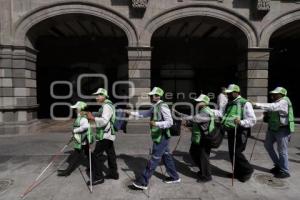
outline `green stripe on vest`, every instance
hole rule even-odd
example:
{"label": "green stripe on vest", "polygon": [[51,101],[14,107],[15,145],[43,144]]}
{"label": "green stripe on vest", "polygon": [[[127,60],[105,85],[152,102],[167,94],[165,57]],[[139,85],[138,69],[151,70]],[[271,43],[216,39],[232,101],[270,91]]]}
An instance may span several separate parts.
{"label": "green stripe on vest", "polygon": [[[171,137],[170,131],[171,130],[167,129],[164,130],[156,126],[152,126],[154,127],[151,127],[151,135],[153,142],[158,143],[160,143],[162,138],[163,132],[166,131],[166,133],[167,137]],[[163,106],[168,107],[168,105],[166,103],[162,102],[160,104],[154,105],[152,118],[150,119],[153,121],[158,122],[163,120],[161,112],[161,107]]]}
{"label": "green stripe on vest", "polygon": [[[280,116],[279,112],[270,112],[268,113],[269,117],[269,121],[268,123],[269,125],[269,129],[272,131],[277,132],[279,129],[281,125],[282,127],[280,120]],[[284,97],[282,98],[288,102],[288,125],[291,133],[295,132],[295,121],[292,104],[289,98],[288,97]]]}
{"label": "green stripe on vest", "polygon": [[[193,122],[192,133],[192,137],[191,139],[192,143],[196,144],[200,144],[202,132],[198,124],[198,123]],[[210,108],[208,107],[203,107],[200,112],[204,112],[210,116],[209,126],[208,130],[208,134],[210,134],[215,128],[215,118],[214,114]]]}
{"label": "green stripe on vest", "polygon": [[240,98],[235,101],[229,103],[226,108],[225,113],[222,120],[222,125],[227,129],[234,129],[236,125],[234,122],[235,119],[238,118],[243,119],[243,109],[244,105],[248,102],[247,100],[243,98]]}
{"label": "green stripe on vest", "polygon": [[[102,116],[103,111],[103,107],[104,105],[108,105],[112,108],[113,112],[113,114],[109,122],[110,124],[111,130],[111,134],[114,135],[115,135],[115,131],[114,126],[116,119],[116,113],[115,108],[113,104],[110,100],[105,100],[104,104],[101,107],[98,112],[100,117],[101,116]],[[99,140],[103,140],[104,138],[105,131],[104,131],[106,127],[106,126],[102,127],[96,127],[96,139]]]}

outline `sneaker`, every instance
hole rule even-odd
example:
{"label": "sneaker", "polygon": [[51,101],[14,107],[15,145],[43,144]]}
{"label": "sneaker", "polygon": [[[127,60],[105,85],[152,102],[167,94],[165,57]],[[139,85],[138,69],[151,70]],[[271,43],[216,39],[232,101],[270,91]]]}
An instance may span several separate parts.
{"label": "sneaker", "polygon": [[[104,183],[104,179],[103,178],[101,179],[92,181],[92,185],[94,186],[99,184],[103,184]],[[91,184],[89,180],[87,183],[87,185],[90,185]]]}
{"label": "sneaker", "polygon": [[181,179],[180,178],[176,179],[170,178],[172,177],[167,177],[164,181],[164,183],[170,184],[179,183],[181,182]]}
{"label": "sneaker", "polygon": [[134,181],[132,185],[136,188],[139,189],[143,190],[147,190],[148,189],[147,185],[142,184],[136,181]]}
{"label": "sneaker", "polygon": [[290,177],[290,174],[286,172],[282,171],[280,171],[274,175],[276,178],[282,179]]}

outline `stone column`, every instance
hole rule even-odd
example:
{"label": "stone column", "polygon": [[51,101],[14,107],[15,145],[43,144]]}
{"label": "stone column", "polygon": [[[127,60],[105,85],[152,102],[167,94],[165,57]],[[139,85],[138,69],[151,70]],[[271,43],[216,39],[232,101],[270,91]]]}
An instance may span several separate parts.
{"label": "stone column", "polygon": [[268,98],[268,69],[269,63],[270,51],[269,49],[259,48],[254,48],[252,49],[248,49],[247,60],[247,69],[245,75],[246,75],[247,93],[247,97],[252,100],[256,102],[267,102]]}
{"label": "stone column", "polygon": [[128,70],[129,81],[132,81],[135,85],[135,89],[131,89],[128,91],[133,92],[134,90],[134,97],[130,99],[130,103],[131,103],[136,106],[140,104],[145,102],[149,102],[149,100],[146,94],[150,92],[151,84],[151,52],[152,48],[148,47],[129,47],[128,50],[128,57],[129,61],[128,66]]}
{"label": "stone column", "polygon": [[25,47],[7,46],[0,46],[0,134],[7,134],[28,133],[30,125],[37,121],[37,114],[36,110],[38,106],[37,104],[36,91],[36,51]]}
{"label": "stone column", "polygon": [[[152,47],[128,47],[128,70],[129,81],[133,82],[136,88],[129,88],[129,93],[133,93],[133,97],[129,99],[129,102],[136,108],[145,103],[149,103],[149,99],[147,95],[151,89],[151,55]],[[148,120],[133,120],[128,122],[128,133],[149,133],[149,125]]]}

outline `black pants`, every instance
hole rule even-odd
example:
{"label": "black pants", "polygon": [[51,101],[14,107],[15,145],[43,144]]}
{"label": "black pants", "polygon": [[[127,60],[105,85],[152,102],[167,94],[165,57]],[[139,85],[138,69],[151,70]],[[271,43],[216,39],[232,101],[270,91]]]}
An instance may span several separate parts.
{"label": "black pants", "polygon": [[67,163],[69,164],[66,170],[67,171],[70,173],[72,173],[85,159],[86,156],[87,160],[89,159],[89,146],[87,145],[82,145],[82,149],[74,149],[74,150],[69,156],[67,159]]}
{"label": "black pants", "polygon": [[[235,169],[234,174],[236,178],[242,178],[249,175],[253,173],[253,168],[246,158],[243,154],[243,151],[246,149],[247,141],[250,129],[245,129],[239,128],[237,129],[236,142],[235,161]],[[232,163],[233,163],[233,159],[234,141],[234,135],[235,130],[234,129],[232,130],[226,130],[228,134],[228,145],[230,158]]]}
{"label": "black pants", "polygon": [[209,160],[210,152],[211,152],[211,148],[206,141],[207,140],[201,139],[200,144],[191,144],[190,151],[189,151],[193,161],[199,167],[200,171],[201,178],[211,178],[211,168]]}
{"label": "black pants", "polygon": [[104,154],[104,151],[107,155],[108,160],[108,164],[110,172],[109,173],[113,175],[118,174],[118,172],[116,160],[116,155],[114,146],[114,142],[110,140],[104,139],[100,141],[97,141],[95,149],[93,153],[92,154],[92,165],[93,179],[96,180],[103,179],[104,177],[103,175],[104,165],[106,158]]}

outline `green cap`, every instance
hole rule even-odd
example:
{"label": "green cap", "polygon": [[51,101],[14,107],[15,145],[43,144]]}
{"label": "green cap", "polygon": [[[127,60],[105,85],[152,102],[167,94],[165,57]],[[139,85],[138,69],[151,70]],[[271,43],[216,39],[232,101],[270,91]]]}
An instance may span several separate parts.
{"label": "green cap", "polygon": [[272,91],[269,93],[274,94],[281,94],[285,96],[287,95],[287,90],[285,88],[281,87],[278,87],[276,88]]}
{"label": "green cap", "polygon": [[71,106],[71,108],[75,109],[84,110],[87,106],[88,105],[84,102],[80,101],[79,100],[76,104]]}
{"label": "green cap", "polygon": [[205,104],[209,104],[210,100],[211,99],[207,96],[203,94],[201,94],[197,99],[193,99],[197,102],[204,102]]}
{"label": "green cap", "polygon": [[103,95],[107,97],[108,98],[109,98],[107,90],[103,88],[100,88],[97,90],[98,91],[92,94],[97,95]]}
{"label": "green cap", "polygon": [[236,92],[240,93],[240,87],[239,86],[234,84],[230,84],[226,90],[225,89],[225,93],[229,93]]}
{"label": "green cap", "polygon": [[158,87],[154,87],[150,93],[147,94],[150,96],[154,95],[163,96],[164,95],[164,91],[160,88]]}

